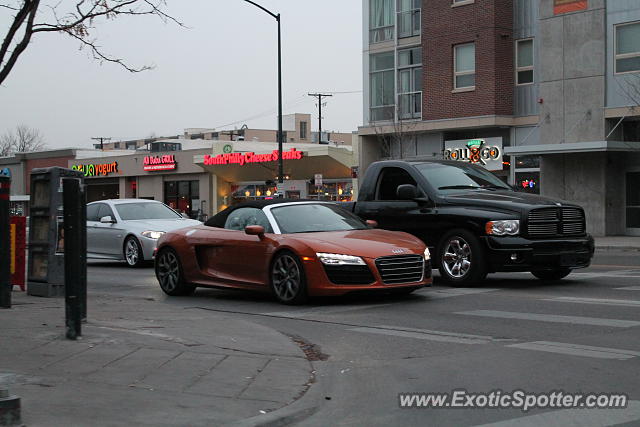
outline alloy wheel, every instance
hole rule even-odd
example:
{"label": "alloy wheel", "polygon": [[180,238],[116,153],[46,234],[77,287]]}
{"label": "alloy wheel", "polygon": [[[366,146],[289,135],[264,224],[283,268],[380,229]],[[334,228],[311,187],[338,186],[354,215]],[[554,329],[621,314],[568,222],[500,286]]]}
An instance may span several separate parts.
{"label": "alloy wheel", "polygon": [[275,262],[272,269],[272,282],[274,290],[278,297],[283,301],[291,301],[297,296],[300,291],[301,285],[301,273],[297,262],[291,255],[285,254],[279,257]]}
{"label": "alloy wheel", "polygon": [[134,266],[138,263],[139,257],[139,249],[137,244],[134,239],[129,239],[126,244],[125,253],[126,260],[129,265]]}
{"label": "alloy wheel", "polygon": [[180,273],[178,260],[174,253],[170,251],[165,251],[160,256],[158,261],[157,276],[161,286],[166,292],[173,292],[176,288],[178,286]]}
{"label": "alloy wheel", "polygon": [[468,273],[471,267],[471,247],[467,241],[460,237],[454,237],[447,242],[442,259],[443,266],[447,274],[454,278],[462,278]]}

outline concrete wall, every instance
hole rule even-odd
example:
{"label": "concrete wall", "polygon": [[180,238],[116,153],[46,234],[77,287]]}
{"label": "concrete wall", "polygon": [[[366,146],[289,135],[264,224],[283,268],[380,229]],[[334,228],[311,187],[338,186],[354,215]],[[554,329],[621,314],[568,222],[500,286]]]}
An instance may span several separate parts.
{"label": "concrete wall", "polygon": [[540,96],[543,101],[540,107],[540,143],[565,143],[603,140],[605,135],[604,107],[605,89],[605,17],[604,0],[590,0],[588,10],[582,12],[553,15],[553,0],[540,0],[539,59]]}

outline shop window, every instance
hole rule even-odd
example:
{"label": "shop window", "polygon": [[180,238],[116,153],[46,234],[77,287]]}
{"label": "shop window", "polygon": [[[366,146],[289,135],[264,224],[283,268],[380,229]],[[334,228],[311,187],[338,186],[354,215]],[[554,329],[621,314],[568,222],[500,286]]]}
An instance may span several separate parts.
{"label": "shop window", "polygon": [[626,228],[640,229],[640,186],[637,185],[640,181],[640,172],[628,172],[626,175]]}
{"label": "shop window", "polygon": [[516,85],[524,85],[534,83],[534,50],[533,39],[527,39],[525,40],[520,40],[516,41]]}
{"label": "shop window", "polygon": [[475,89],[475,43],[469,43],[460,45],[454,46],[454,89],[460,89],[471,90]]}
{"label": "shop window", "polygon": [[515,165],[516,169],[533,168],[540,168],[540,156],[532,155],[530,156],[518,156],[516,159],[516,163]]}
{"label": "shop window", "polygon": [[516,172],[515,177],[515,186],[518,191],[535,194],[540,194],[540,172]]}
{"label": "shop window", "polygon": [[199,181],[195,180],[191,181],[169,181],[165,182],[165,203],[175,210],[182,214],[186,214],[189,218],[198,218],[201,209],[199,197]]}
{"label": "shop window", "polygon": [[351,201],[353,196],[353,187],[351,182],[323,182],[323,185],[319,186],[315,186],[314,180],[310,180],[308,187],[308,198],[315,200],[340,201]]}
{"label": "shop window", "polygon": [[615,27],[615,72],[619,73],[640,72],[640,22],[620,24]]}

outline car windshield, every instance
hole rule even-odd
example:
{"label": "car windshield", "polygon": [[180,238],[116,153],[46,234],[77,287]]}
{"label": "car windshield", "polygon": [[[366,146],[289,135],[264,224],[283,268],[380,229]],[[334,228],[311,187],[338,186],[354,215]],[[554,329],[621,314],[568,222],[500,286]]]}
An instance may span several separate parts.
{"label": "car windshield", "polygon": [[176,219],[181,218],[181,216],[165,205],[161,203],[124,203],[115,205],[117,211],[122,220],[135,220],[158,219]]}
{"label": "car windshield", "polygon": [[503,182],[496,176],[483,168],[462,163],[458,165],[435,163],[416,164],[417,169],[425,176],[427,180],[434,188],[440,192],[448,192],[475,189],[495,189],[512,191],[512,188]]}
{"label": "car windshield", "polygon": [[280,229],[283,234],[313,232],[340,231],[365,229],[368,227],[360,219],[349,212],[339,207],[325,204],[295,204],[272,208],[271,211]]}

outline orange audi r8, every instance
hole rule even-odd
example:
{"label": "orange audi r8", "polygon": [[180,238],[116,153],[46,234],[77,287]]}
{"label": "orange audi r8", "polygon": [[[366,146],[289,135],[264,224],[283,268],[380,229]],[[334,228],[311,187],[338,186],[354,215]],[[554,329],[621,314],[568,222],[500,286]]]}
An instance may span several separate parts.
{"label": "orange audi r8", "polygon": [[432,282],[429,251],[421,240],[407,233],[373,229],[353,214],[332,203],[313,201],[295,201],[275,199],[241,203],[218,213],[204,224],[168,232],[159,239],[155,265],[156,276],[163,291],[169,295],[184,295],[192,293],[196,287],[222,287],[272,291],[280,302],[290,304],[303,303],[309,296],[339,295],[354,291],[373,290],[386,290],[398,293],[409,293]]}

